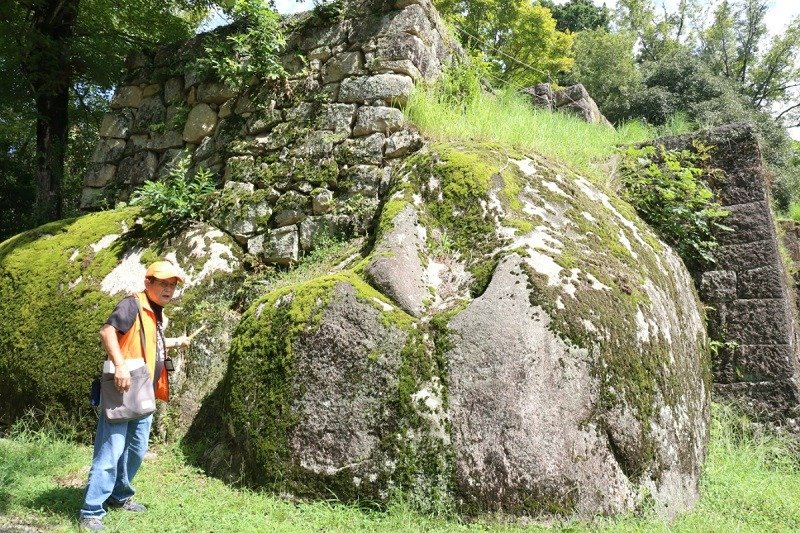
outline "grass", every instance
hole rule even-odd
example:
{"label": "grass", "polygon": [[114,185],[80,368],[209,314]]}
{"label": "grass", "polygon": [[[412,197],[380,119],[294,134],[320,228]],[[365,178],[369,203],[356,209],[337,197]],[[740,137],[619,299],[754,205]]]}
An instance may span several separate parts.
{"label": "grass", "polygon": [[[695,509],[668,525],[649,515],[601,519],[590,522],[514,523],[495,517],[471,523],[454,516],[422,516],[399,501],[385,511],[367,510],[333,501],[297,502],[254,491],[231,487],[188,464],[177,445],[155,445],[156,456],[146,460],[136,480],[137,500],[148,505],[148,512],[139,514],[112,511],[104,520],[110,531],[279,531],[290,532],[321,531],[548,531],[691,532],[800,531],[800,461],[797,442],[759,430],[727,408],[714,405],[709,451],[701,486],[701,500]],[[0,529],[23,526],[68,532],[75,529],[92,448],[72,443],[67,436],[46,430],[33,430],[19,422],[6,438],[0,439]]]}
{"label": "grass", "polygon": [[526,96],[511,90],[500,91],[496,94],[480,93],[470,98],[458,99],[447,95],[441,84],[425,88],[418,88],[411,96],[405,111],[409,119],[428,137],[435,140],[468,140],[497,143],[515,148],[526,153],[533,151],[551,159],[566,162],[576,171],[596,176],[614,153],[617,146],[641,142],[667,134],[684,133],[691,125],[680,116],[676,116],[663,128],[650,127],[640,122],[629,122],[618,126],[615,130],[606,126],[590,124],[574,116],[563,113],[551,113],[533,107]]}
{"label": "grass", "polygon": [[800,223],[800,203],[796,202],[792,202],[789,206],[787,212],[781,214],[781,218],[789,219]]}

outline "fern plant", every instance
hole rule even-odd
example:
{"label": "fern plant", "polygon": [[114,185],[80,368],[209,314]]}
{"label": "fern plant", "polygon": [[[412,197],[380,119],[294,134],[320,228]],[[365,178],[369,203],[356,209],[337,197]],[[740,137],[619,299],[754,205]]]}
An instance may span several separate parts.
{"label": "fern plant", "polygon": [[145,212],[162,214],[173,222],[178,221],[198,221],[204,219],[203,213],[205,205],[210,196],[216,190],[212,172],[204,168],[197,169],[194,175],[189,176],[189,157],[184,157],[173,166],[163,181],[146,181],[143,186],[134,192],[131,198],[131,205],[141,205]]}

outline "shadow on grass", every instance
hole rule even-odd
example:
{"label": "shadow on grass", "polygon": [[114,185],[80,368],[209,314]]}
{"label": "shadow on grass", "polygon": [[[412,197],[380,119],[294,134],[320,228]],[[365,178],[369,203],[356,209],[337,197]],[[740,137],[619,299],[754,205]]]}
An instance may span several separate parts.
{"label": "shadow on grass", "polygon": [[62,516],[69,519],[76,519],[83,502],[83,497],[84,489],[76,487],[60,487],[47,490],[41,493],[27,503],[26,507]]}

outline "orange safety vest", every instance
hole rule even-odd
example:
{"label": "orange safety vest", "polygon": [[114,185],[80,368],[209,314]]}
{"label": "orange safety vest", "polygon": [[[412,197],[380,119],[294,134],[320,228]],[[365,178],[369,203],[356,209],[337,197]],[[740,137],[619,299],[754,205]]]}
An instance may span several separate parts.
{"label": "orange safety vest", "polygon": [[[141,324],[144,324],[144,335],[145,341],[144,358],[152,380],[154,379],[157,350],[157,318],[144,291],[134,295],[138,300],[142,321],[137,317],[132,326],[125,334],[117,334],[118,340],[124,359],[135,359],[142,358],[143,354],[140,334]],[[160,400],[169,401],[169,378],[167,369],[163,368],[155,387],[155,397]]]}

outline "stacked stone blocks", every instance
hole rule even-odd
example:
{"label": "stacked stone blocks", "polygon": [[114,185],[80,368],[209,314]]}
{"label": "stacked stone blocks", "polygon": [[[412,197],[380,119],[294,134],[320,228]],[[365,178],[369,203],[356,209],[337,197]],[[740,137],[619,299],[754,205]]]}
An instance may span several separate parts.
{"label": "stacked stone blocks", "polygon": [[730,213],[723,223],[733,231],[720,231],[716,236],[720,245],[715,254],[717,263],[711,270],[694,272],[702,301],[708,306],[709,337],[719,343],[713,360],[714,390],[718,398],[732,401],[759,419],[786,424],[797,430],[800,402],[798,348],[795,323],[796,309],[790,281],[779,252],[779,243],[770,207],[770,200],[758,141],[752,127],[745,125],[731,125],[698,134],[677,137],[658,141],[670,149],[690,148],[694,138],[714,147],[710,164],[725,171],[725,179],[713,185],[719,202]]}
{"label": "stacked stone blocks", "polygon": [[368,16],[347,15],[327,21],[309,12],[286,22],[288,27],[298,28],[288,34],[282,63],[288,75],[286,80],[250,85],[240,92],[198,74],[189,67],[209,36],[130,58],[127,82],[118,88],[100,130],[100,139],[85,180],[81,207],[90,211],[128,198],[133,190],[147,180],[163,179],[180,158],[190,157],[191,169],[206,168],[213,172],[223,186],[217,222],[250,252],[268,263],[290,264],[322,234],[365,231],[387,188],[394,162],[422,146],[422,139],[405,121],[402,109],[418,80],[434,80],[457,45],[449,41],[438,16],[426,0],[399,3],[384,9],[364,8]]}

